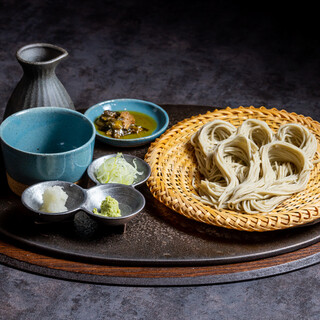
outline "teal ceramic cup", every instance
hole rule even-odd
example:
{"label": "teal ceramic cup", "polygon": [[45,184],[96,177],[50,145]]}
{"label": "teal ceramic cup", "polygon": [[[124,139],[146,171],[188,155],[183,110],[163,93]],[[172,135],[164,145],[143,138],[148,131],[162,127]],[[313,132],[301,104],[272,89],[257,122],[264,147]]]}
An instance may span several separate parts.
{"label": "teal ceramic cup", "polygon": [[92,162],[95,138],[95,127],[89,119],[78,111],[57,107],[40,107],[28,109],[15,113],[7,118],[1,123],[0,128],[1,145],[3,157],[8,183],[11,190],[16,194],[21,195],[25,188],[35,183],[44,181],[57,180],[67,181],[77,183],[82,177],[90,163]]}

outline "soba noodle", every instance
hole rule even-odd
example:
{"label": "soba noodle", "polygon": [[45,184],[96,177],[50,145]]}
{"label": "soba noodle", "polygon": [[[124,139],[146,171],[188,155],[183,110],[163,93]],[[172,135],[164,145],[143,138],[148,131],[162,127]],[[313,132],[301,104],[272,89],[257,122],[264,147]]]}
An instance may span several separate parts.
{"label": "soba noodle", "polygon": [[206,124],[191,137],[191,143],[194,148],[199,170],[204,177],[197,189],[197,197],[200,201],[217,209],[229,209],[251,214],[262,212],[266,213],[271,211],[283,201],[293,194],[304,190],[309,180],[310,172],[313,167],[312,161],[317,149],[317,141],[314,135],[301,125],[297,124],[283,124],[275,134],[265,122],[254,119],[248,119],[237,128],[225,121],[215,120]]}

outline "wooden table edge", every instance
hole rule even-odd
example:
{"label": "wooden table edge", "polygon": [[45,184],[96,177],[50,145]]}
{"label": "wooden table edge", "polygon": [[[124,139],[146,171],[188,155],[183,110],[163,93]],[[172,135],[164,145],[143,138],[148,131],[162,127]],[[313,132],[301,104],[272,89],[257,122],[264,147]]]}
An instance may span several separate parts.
{"label": "wooden table edge", "polygon": [[84,282],[91,282],[103,284],[138,285],[193,285],[223,283],[248,280],[280,274],[288,272],[312,265],[320,262],[320,242],[295,251],[257,260],[245,262],[225,264],[198,266],[176,266],[172,267],[160,266],[127,266],[96,264],[92,263],[68,260],[63,258],[50,256],[18,247],[3,239],[0,242],[0,262],[9,266],[25,271],[51,277]]}

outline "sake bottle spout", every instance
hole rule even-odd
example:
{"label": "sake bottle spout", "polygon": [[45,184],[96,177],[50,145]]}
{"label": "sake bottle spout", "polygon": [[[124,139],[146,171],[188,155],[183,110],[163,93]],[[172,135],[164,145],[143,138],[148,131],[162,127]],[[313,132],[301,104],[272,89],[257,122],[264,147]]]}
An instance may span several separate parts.
{"label": "sake bottle spout", "polygon": [[68,56],[68,52],[64,49],[60,47],[51,44],[43,43],[35,43],[33,44],[27,45],[19,49],[16,54],[17,59],[22,66],[28,65],[33,66],[37,66],[54,65],[64,59]]}

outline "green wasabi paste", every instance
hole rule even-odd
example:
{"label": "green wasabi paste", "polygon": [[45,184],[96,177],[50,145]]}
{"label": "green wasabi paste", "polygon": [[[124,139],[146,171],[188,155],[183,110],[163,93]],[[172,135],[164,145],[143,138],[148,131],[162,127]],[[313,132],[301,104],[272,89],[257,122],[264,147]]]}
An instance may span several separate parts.
{"label": "green wasabi paste", "polygon": [[110,196],[107,196],[105,200],[102,201],[101,206],[100,213],[97,208],[95,208],[93,209],[93,213],[100,215],[111,217],[120,217],[121,215],[120,208],[119,210],[119,205],[118,201]]}

